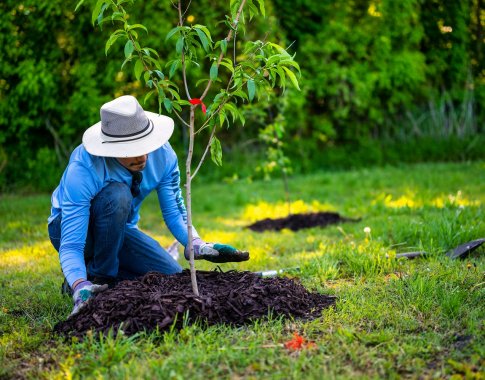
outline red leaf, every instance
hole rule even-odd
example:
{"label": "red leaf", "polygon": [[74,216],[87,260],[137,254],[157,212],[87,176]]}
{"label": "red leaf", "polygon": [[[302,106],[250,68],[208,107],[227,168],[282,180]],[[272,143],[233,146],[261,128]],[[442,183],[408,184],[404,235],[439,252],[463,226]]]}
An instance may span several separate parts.
{"label": "red leaf", "polygon": [[316,344],[314,342],[308,341],[297,333],[294,333],[292,339],[284,343],[284,347],[290,350],[295,350],[293,351],[304,349],[311,349],[316,348]]}
{"label": "red leaf", "polygon": [[298,350],[302,349],[305,342],[305,339],[297,333],[294,333],[293,335],[293,339],[290,340],[285,343],[284,342],[284,346],[288,349],[293,350]]}

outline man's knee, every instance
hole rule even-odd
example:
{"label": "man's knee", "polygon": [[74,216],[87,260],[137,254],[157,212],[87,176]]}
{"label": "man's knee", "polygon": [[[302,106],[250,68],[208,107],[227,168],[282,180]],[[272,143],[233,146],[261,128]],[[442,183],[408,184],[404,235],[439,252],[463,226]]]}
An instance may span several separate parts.
{"label": "man's knee", "polygon": [[174,260],[173,260],[167,274],[172,274],[181,273],[183,269],[181,265]]}
{"label": "man's knee", "polygon": [[110,214],[115,214],[121,217],[127,218],[131,210],[132,199],[133,199],[129,188],[126,184],[118,182],[112,182],[100,191],[92,201],[92,207],[94,212],[99,211]]}

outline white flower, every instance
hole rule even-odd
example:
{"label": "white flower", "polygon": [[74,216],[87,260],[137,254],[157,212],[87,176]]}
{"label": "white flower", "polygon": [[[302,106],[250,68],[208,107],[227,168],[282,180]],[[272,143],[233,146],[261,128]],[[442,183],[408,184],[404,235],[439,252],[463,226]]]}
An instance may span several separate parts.
{"label": "white flower", "polygon": [[371,228],[369,227],[365,227],[364,229],[364,233],[369,234],[371,233]]}

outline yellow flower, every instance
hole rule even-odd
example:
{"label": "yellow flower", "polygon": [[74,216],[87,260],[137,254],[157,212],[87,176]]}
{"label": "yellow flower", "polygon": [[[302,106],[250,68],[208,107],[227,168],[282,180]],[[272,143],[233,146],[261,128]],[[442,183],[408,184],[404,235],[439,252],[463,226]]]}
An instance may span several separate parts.
{"label": "yellow flower", "polygon": [[187,18],[187,22],[189,23],[193,23],[195,21],[195,17],[193,15],[189,15]]}

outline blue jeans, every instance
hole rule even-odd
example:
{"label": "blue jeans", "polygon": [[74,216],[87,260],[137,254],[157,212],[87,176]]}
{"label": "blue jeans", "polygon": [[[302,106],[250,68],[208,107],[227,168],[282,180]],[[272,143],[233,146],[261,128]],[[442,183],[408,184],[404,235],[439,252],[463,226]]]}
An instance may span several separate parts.
{"label": "blue jeans", "polygon": [[[114,181],[99,192],[91,203],[89,224],[84,254],[88,279],[103,279],[111,282],[126,279],[131,279],[145,274],[150,271],[155,271],[165,274],[172,274],[181,272],[183,268],[161,247],[158,242],[136,228],[129,228],[126,224],[131,212],[132,195],[128,186]],[[49,237],[56,250],[60,250],[61,230],[61,214],[48,225]]]}

